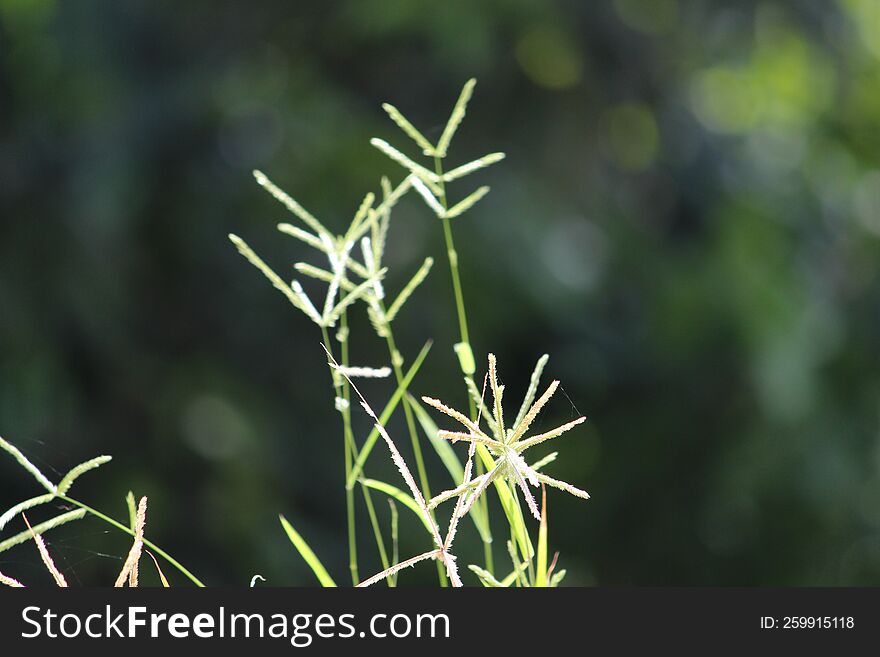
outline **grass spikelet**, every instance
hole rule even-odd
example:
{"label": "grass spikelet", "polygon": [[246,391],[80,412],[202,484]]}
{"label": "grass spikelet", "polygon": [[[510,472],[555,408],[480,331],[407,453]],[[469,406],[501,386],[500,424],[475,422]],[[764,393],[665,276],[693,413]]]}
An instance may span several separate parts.
{"label": "grass spikelet", "polygon": [[0,516],[0,531],[15,517],[24,511],[39,505],[53,501],[57,496],[52,493],[48,493],[43,495],[37,496],[21,502],[15,505],[9,509]]}
{"label": "grass spikelet", "polygon": [[147,499],[144,495],[139,501],[135,518],[134,531],[134,540],[125,562],[115,582],[114,587],[119,588],[123,586],[127,580],[130,587],[137,587],[138,583],[138,565],[143,547],[143,539],[147,506]]}
{"label": "grass spikelet", "polygon": [[369,278],[358,285],[341,300],[333,309],[325,319],[328,326],[333,326],[344,310],[360,299],[369,289],[373,285],[375,280],[381,280],[387,271],[387,268],[383,268],[374,275]]}
{"label": "grass spikelet", "polygon": [[401,114],[397,108],[388,103],[384,103],[382,107],[395,124],[422,149],[424,155],[432,157],[435,153],[434,146]]}
{"label": "grass spikelet", "polygon": [[387,378],[391,373],[391,369],[388,367],[377,368],[361,367],[348,367],[340,366],[337,371],[349,378]]}
{"label": "grass spikelet", "polygon": [[582,499],[590,499],[590,495],[585,491],[563,481],[557,480],[539,472],[537,476],[540,482],[552,487],[562,490]]}
{"label": "grass spikelet", "polygon": [[[293,293],[298,299],[301,308],[310,319],[319,326],[323,325],[323,320],[321,315],[303,289],[301,284],[296,280],[292,280],[290,287]],[[332,274],[330,279],[333,280]]]}
{"label": "grass spikelet", "polygon": [[312,234],[289,223],[279,223],[276,228],[283,233],[293,237],[321,251],[325,251],[325,245],[321,240],[321,239]]}
{"label": "grass spikelet", "polygon": [[523,402],[518,412],[514,426],[519,426],[523,418],[534,400],[542,373],[549,359],[549,355],[543,354],[537,362],[531,376],[529,386]]}
{"label": "grass spikelet", "polygon": [[480,200],[490,191],[490,187],[486,186],[482,186],[474,192],[445,212],[445,218],[450,219],[457,217],[468,210]]}
{"label": "grass spikelet", "polygon": [[24,585],[17,580],[4,574],[5,573],[0,572],[0,584],[13,588],[24,588]]}
{"label": "grass spikelet", "polygon": [[29,460],[25,456],[19,449],[1,437],[0,438],[0,448],[7,452],[45,488],[51,493],[56,493],[58,488]]}
{"label": "grass spikelet", "polygon": [[411,567],[420,562],[430,559],[436,559],[439,553],[438,549],[433,551],[427,552],[398,563],[379,573],[361,582],[357,586],[360,588],[368,587],[385,579],[396,574],[403,569]]}
{"label": "grass spikelet", "polygon": [[484,436],[488,438],[468,417],[456,410],[445,405],[439,400],[425,396],[420,399],[426,404],[456,420],[468,429],[471,433]]}
{"label": "grass spikelet", "polygon": [[413,185],[415,189],[424,200],[431,210],[440,218],[444,217],[446,211],[437,199],[433,192],[418,178],[413,178]]}
{"label": "grass spikelet", "polygon": [[[33,529],[33,533],[42,534],[52,529],[72,521],[80,519],[86,515],[85,509],[78,509],[69,511],[37,525]],[[31,530],[26,530],[0,542],[0,553],[25,542],[31,539],[32,535]]]}
{"label": "grass spikelet", "polygon": [[487,155],[455,168],[445,173],[442,177],[442,181],[447,183],[452,182],[468,175],[476,171],[489,166],[503,160],[506,156],[504,153],[496,152]]}
{"label": "grass spikelet", "polygon": [[438,157],[442,158],[446,157],[448,148],[455,133],[465,116],[468,103],[473,93],[476,82],[476,78],[471,78],[464,85],[447,123],[435,149],[435,153]]}
{"label": "grass spikelet", "polygon": [[[314,279],[329,283],[333,280],[333,274],[329,271],[303,262],[299,262],[294,265],[296,271],[304,275]],[[355,288],[355,284],[350,281],[345,277],[340,283],[341,288],[346,291],[350,291]]]}
{"label": "grass spikelet", "polygon": [[67,582],[63,575],[55,564],[49,553],[41,534],[36,532],[31,526],[26,517],[23,513],[22,516],[36,545],[42,560],[47,569],[52,576],[55,582],[58,587],[67,588],[68,586]]}
{"label": "grass spikelet", "polygon": [[269,180],[269,178],[259,170],[255,170],[253,174],[258,184],[268,191],[274,198],[280,202],[314,231],[320,235],[323,234],[330,235],[330,232],[323,226],[319,220],[306,210],[295,200]]}
{"label": "grass spikelet", "polygon": [[510,442],[512,443],[519,439],[528,429],[540,411],[553,395],[559,384],[559,380],[554,380],[545,392],[532,406],[520,422],[514,429],[510,438]]}
{"label": "grass spikelet", "polygon": [[83,474],[91,470],[96,469],[102,465],[112,460],[112,457],[108,455],[102,455],[81,463],[73,468],[62,478],[57,487],[57,495],[65,495],[69,490],[77,478]]}
{"label": "grass spikelet", "polygon": [[390,158],[411,172],[415,178],[410,181],[414,184],[416,179],[436,189],[439,182],[440,178],[437,174],[418,164],[412,160],[382,139],[374,138],[370,140],[371,144]]}
{"label": "grass spikelet", "polygon": [[427,277],[433,265],[433,258],[429,257],[425,259],[422,265],[394,300],[386,312],[386,322],[392,322],[408,299]]}
{"label": "grass spikelet", "polygon": [[273,286],[285,295],[294,307],[308,314],[300,300],[289,286],[250,248],[245,241],[236,235],[230,233],[228,237],[236,247],[241,254],[253,265],[262,272],[267,279],[271,282]]}
{"label": "grass spikelet", "polygon": [[574,420],[552,430],[521,441],[516,444],[517,451],[521,451],[550,439],[554,438],[568,431],[574,427],[584,422],[586,418],[582,416]]}

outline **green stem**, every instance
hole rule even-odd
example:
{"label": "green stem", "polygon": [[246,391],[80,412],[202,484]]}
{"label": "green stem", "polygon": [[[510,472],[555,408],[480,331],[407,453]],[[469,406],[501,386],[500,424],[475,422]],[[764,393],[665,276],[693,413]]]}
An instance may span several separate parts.
{"label": "green stem", "polygon": [[[356,527],[353,494],[353,489],[347,488],[345,492],[349,556],[349,567],[353,585],[357,585],[360,581],[357,562]],[[352,466],[353,436],[351,430],[349,407],[346,403],[346,407],[342,410],[344,442],[344,461],[346,482],[350,474]],[[347,385],[339,384],[337,373],[331,369],[331,376],[336,396],[348,402],[349,391]],[[325,347],[332,356],[332,346],[327,328],[322,325],[321,329]],[[347,340],[342,343],[342,359],[344,365],[348,355]],[[346,313],[342,313],[343,331],[347,325]]]}
{"label": "green stem", "polygon": [[[362,486],[365,502],[379,552],[383,570],[387,570],[390,564],[389,563],[386,550],[379,526],[377,517],[371,496],[366,486]],[[391,588],[395,585],[390,578],[386,578],[387,585]]]}
{"label": "green stem", "polygon": [[[458,256],[455,246],[450,220],[444,216],[441,220],[452,281],[460,334],[460,341],[471,351],[465,305],[458,264]],[[448,210],[448,202],[446,194],[445,184],[442,179],[443,173],[442,163],[440,156],[434,156],[435,173],[440,179],[439,185],[440,189],[439,201],[444,210]],[[490,535],[484,541],[484,551],[486,570],[493,573],[493,562],[491,536],[491,530],[487,521],[486,525]],[[473,421],[477,416],[476,404],[468,392],[469,415]],[[483,515],[488,519],[488,506],[487,501],[483,495],[483,499],[477,501]],[[482,474],[481,464],[478,460],[477,467],[477,475]],[[473,378],[466,371],[465,376]]]}
{"label": "green stem", "polygon": [[[65,496],[59,495],[57,498],[82,509],[131,536],[135,535],[132,529],[95,509],[77,500]],[[175,559],[162,549],[147,539],[143,537],[143,544],[162,557],[197,586],[202,587],[206,586],[199,579]]]}

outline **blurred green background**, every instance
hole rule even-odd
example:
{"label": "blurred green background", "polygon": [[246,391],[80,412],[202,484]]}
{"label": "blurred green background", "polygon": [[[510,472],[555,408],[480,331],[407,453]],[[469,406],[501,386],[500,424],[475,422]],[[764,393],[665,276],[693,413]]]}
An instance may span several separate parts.
{"label": "blurred green background", "polygon": [[[572,1],[120,2],[0,0],[0,431],[51,474],[101,452],[116,460],[77,483],[77,496],[122,519],[126,491],[149,495],[148,534],[210,584],[244,585],[258,572],[272,585],[314,583],[282,532],[276,514],[288,515],[339,581],[346,581],[342,444],[318,331],[237,254],[225,235],[236,231],[281,272],[312,253],[273,228],[288,215],[250,176],[257,166],[332,227],[343,230],[364,193],[400,171],[367,143],[373,135],[409,147],[379,107],[389,100],[435,139],[465,79],[478,77],[476,95],[451,150],[451,165],[500,149],[509,159],[459,185],[460,194],[487,183],[493,192],[455,226],[473,340],[480,361],[496,352],[511,404],[521,398],[537,356],[551,354],[547,374],[565,387],[542,416],[544,429],[585,413],[590,421],[554,444],[562,455],[549,472],[593,493],[586,503],[557,492],[550,495],[550,536],[571,585],[880,585],[880,39],[880,4],[871,0],[780,2]],[[438,264],[396,325],[401,349],[410,360],[428,337],[436,344],[413,390],[466,406],[451,348],[458,334],[439,224],[417,199],[407,198],[392,219],[389,287],[398,289],[429,253]],[[92,518],[48,535],[54,555],[74,585],[111,584],[129,540]],[[0,569],[29,583],[49,583],[31,544],[0,555]],[[8,458],[0,459],[0,508],[38,492],[36,484]],[[353,360],[379,365],[387,356],[360,310],[354,319]],[[403,557],[428,546],[416,523],[403,515]],[[459,538],[460,563],[482,562],[472,525]],[[368,473],[399,482],[383,451],[376,451]],[[379,566],[362,518],[362,574]],[[428,566],[403,573],[401,584],[432,583],[436,573]],[[438,490],[451,482],[433,454],[429,469]],[[384,381],[365,387],[379,408],[391,391]],[[400,417],[389,428],[405,438]]]}

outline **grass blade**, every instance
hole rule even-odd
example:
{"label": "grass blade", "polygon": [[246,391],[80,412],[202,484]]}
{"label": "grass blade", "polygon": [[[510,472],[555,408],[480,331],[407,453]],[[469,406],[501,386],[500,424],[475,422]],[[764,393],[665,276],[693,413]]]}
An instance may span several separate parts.
{"label": "grass blade", "polygon": [[291,542],[306,562],[323,587],[336,587],[336,584],[327,572],[323,565],[305,541],[296,531],[283,515],[279,515],[280,522]]}
{"label": "grass blade", "polygon": [[547,516],[546,512],[547,506],[546,489],[542,486],[542,496],[541,519],[539,529],[536,570],[536,587],[547,587],[547,562],[548,540]]}
{"label": "grass blade", "polygon": [[361,482],[366,487],[382,492],[410,509],[420,520],[430,535],[432,535],[432,530],[421,509],[413,497],[399,488],[381,481],[372,479],[362,479]]}

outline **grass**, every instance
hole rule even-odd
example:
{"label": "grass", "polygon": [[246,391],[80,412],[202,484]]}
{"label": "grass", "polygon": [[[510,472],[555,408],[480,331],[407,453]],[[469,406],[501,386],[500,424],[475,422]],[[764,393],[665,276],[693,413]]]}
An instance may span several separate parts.
{"label": "grass", "polygon": [[[481,185],[453,198],[457,183],[505,159],[503,153],[492,153],[458,166],[446,167],[449,152],[475,90],[476,80],[466,82],[437,143],[430,142],[400,110],[389,104],[382,105],[391,120],[417,148],[427,164],[422,164],[385,139],[375,138],[369,142],[403,172],[398,184],[381,175],[377,192],[365,194],[344,231],[335,233],[260,171],[254,172],[256,182],[289,211],[297,223],[278,223],[279,232],[308,247],[319,263],[301,261],[294,264],[296,274],[325,284],[321,298],[310,297],[299,280],[285,281],[238,235],[228,236],[238,250],[318,331],[327,359],[330,390],[327,408],[340,414],[342,493],[345,497],[349,579],[354,586],[397,585],[404,569],[430,560],[436,564],[438,585],[463,586],[463,574],[473,583],[489,587],[558,586],[566,571],[556,568],[558,554],[550,560],[547,486],[586,499],[590,496],[578,487],[551,477],[543,471],[557,458],[557,452],[529,464],[523,453],[579,426],[583,417],[538,434],[530,430],[560,383],[555,380],[538,396],[546,355],[539,358],[517,415],[504,414],[505,387],[499,379],[496,358],[490,353],[478,361],[488,363],[481,387],[477,385],[477,361],[468,323],[462,272],[453,231],[491,190]],[[461,373],[468,410],[461,412],[429,396],[418,397],[409,390],[432,346],[430,341],[410,360],[400,351],[393,327],[432,270],[434,259],[428,255],[415,271],[406,273],[399,288],[384,261],[394,207],[408,193],[420,199],[443,235],[459,340],[449,347],[447,363]],[[109,462],[110,456],[100,456],[75,466],[55,485],[12,444],[0,438],[0,446],[47,491],[19,503],[0,515],[0,530],[30,509],[62,502],[74,508],[0,542],[0,553],[33,540],[47,568],[59,585],[66,584],[53,562],[41,535],[89,514],[132,536],[134,542],[115,584],[137,586],[141,552],[148,551],[165,586],[169,585],[155,554],[197,586],[203,583],[180,563],[145,537],[146,497],[135,506],[133,493],[126,497],[130,518],[126,525],[68,495],[78,477]],[[361,363],[352,357],[349,314],[365,311],[376,338],[386,346],[388,363]],[[288,518],[279,513],[282,528],[321,586],[337,586],[334,578]],[[399,514],[413,514],[425,532],[426,549],[412,558],[399,559]],[[481,563],[468,563],[464,574],[457,565],[476,558],[453,554],[453,542],[464,517],[468,516],[483,545]],[[391,394],[378,415],[354,384],[358,378],[389,379]],[[404,485],[367,476],[380,437]],[[403,411],[413,469],[385,427],[398,408]],[[425,458],[430,452],[437,456],[453,483],[447,490],[433,495]],[[383,567],[378,573],[362,578],[359,557],[364,542],[372,544]],[[367,436],[358,436],[352,422],[352,403],[357,400],[374,424]],[[507,567],[497,566],[492,529],[504,527]],[[373,495],[387,498],[391,526],[384,527]],[[357,525],[359,503],[363,504],[370,527],[368,542]],[[429,409],[453,424],[453,428],[439,428]],[[22,584],[0,572],[0,583],[15,586]],[[449,522],[442,531],[437,512],[448,512]],[[464,455],[455,448],[461,442],[468,444]],[[540,489],[541,505],[534,494]],[[392,296],[386,288],[398,288]]]}

